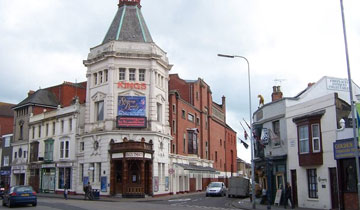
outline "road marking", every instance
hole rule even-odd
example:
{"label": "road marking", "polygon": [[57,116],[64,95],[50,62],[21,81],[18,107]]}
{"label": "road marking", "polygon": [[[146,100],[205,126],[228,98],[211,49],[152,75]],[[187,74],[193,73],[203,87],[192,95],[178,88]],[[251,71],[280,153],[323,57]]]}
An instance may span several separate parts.
{"label": "road marking", "polygon": [[170,202],[184,202],[189,201],[192,199],[190,198],[184,198],[186,199],[181,199],[167,200]]}

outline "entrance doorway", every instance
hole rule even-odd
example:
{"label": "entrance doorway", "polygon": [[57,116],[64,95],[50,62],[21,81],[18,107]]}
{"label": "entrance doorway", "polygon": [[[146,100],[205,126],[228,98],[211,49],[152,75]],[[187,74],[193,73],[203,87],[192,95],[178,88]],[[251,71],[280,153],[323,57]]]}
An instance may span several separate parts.
{"label": "entrance doorway", "polygon": [[123,194],[123,188],[122,184],[123,184],[122,180],[123,176],[123,166],[122,161],[114,161],[115,163],[115,194]]}
{"label": "entrance doorway", "polygon": [[332,209],[337,209],[339,207],[338,190],[337,175],[336,168],[329,168],[330,183],[331,197],[332,205]]}

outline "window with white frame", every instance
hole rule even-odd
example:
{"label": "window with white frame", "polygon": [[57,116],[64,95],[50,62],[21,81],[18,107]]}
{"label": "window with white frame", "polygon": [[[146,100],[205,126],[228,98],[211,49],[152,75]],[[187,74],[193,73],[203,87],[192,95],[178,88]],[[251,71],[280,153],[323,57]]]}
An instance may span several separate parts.
{"label": "window with white frame", "polygon": [[70,117],[69,122],[69,131],[72,131],[72,119]]}
{"label": "window with white frame", "polygon": [[95,103],[96,115],[96,121],[103,121],[104,119],[104,101],[99,101]]}
{"label": "window with white frame", "polygon": [[61,159],[65,159],[69,158],[69,140],[61,140],[60,145],[60,157]]}
{"label": "window with white frame", "polygon": [[320,152],[320,128],[319,124],[312,124],[312,142],[313,150],[314,154],[316,152]]}
{"label": "window with white frame", "polygon": [[125,80],[125,76],[126,70],[125,68],[120,68],[119,71],[119,79],[120,81],[124,81]]}
{"label": "window with white frame", "polygon": [[145,81],[145,69],[139,69],[139,81]]}
{"label": "window with white frame", "polygon": [[4,166],[9,166],[9,156],[4,156],[3,166],[6,167]]}
{"label": "window with white frame", "polygon": [[131,69],[133,68],[129,69],[129,81],[135,81],[136,69]]}
{"label": "window with white frame", "polygon": [[192,122],[194,122],[194,115],[193,115],[189,113],[188,114],[188,120]]}
{"label": "window with white frame", "polygon": [[300,150],[300,154],[307,153],[309,153],[309,132],[308,125],[304,125],[299,127],[299,140]]}
{"label": "window with white frame", "polygon": [[307,173],[308,187],[308,197],[311,198],[318,198],[318,189],[317,178],[317,174],[316,169],[307,169]]}
{"label": "window with white frame", "polygon": [[103,73],[101,70],[99,73],[99,79],[100,81],[99,82],[100,84],[103,83]]}

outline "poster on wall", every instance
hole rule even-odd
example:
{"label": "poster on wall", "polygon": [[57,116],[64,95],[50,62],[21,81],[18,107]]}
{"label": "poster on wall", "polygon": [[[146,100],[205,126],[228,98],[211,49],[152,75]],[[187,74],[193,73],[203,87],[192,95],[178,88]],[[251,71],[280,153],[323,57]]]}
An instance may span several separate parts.
{"label": "poster on wall", "polygon": [[156,176],[153,178],[154,182],[154,192],[158,192],[159,190],[159,177]]}
{"label": "poster on wall", "polygon": [[147,126],[147,118],[145,117],[127,116],[117,116],[117,121],[116,119],[117,124],[116,124],[118,128],[146,128]]}
{"label": "poster on wall", "polygon": [[118,96],[118,116],[142,116],[142,117],[146,116],[145,109],[146,111],[146,97],[144,96]]}
{"label": "poster on wall", "polygon": [[101,179],[101,192],[107,192],[107,177],[106,176],[102,176]]}
{"label": "poster on wall", "polygon": [[169,177],[167,177],[169,176],[165,177],[165,191],[168,191],[169,189]]}
{"label": "poster on wall", "polygon": [[89,177],[83,177],[83,185],[87,185],[89,181]]}

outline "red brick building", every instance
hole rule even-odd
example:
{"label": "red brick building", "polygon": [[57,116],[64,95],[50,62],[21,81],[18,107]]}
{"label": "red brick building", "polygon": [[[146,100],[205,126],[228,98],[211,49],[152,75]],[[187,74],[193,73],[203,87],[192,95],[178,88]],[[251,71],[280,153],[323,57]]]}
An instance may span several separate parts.
{"label": "red brick building", "polygon": [[0,137],[3,135],[8,134],[12,134],[13,132],[13,127],[14,113],[12,109],[12,106],[14,106],[14,104],[12,104],[0,102]]}
{"label": "red brick building", "polygon": [[[225,97],[222,97],[222,104],[213,103],[210,86],[201,79],[195,80],[183,80],[176,74],[171,74],[169,84],[169,120],[171,127],[171,133],[173,137],[171,148],[171,153],[178,157],[179,156],[196,159],[200,161],[208,160],[209,165],[204,164],[201,166],[209,166],[216,170],[217,175],[207,178],[226,178],[237,172],[236,159],[237,159],[236,140],[236,133],[231,127],[226,124],[226,106]],[[189,161],[185,164],[193,165],[197,163]]]}

